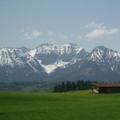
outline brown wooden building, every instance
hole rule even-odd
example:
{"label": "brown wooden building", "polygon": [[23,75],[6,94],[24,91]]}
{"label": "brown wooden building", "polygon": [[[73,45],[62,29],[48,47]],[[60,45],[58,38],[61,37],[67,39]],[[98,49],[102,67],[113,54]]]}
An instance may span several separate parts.
{"label": "brown wooden building", "polygon": [[120,93],[120,83],[113,83],[115,84],[112,83],[110,84],[94,84],[92,90],[93,92],[98,93]]}

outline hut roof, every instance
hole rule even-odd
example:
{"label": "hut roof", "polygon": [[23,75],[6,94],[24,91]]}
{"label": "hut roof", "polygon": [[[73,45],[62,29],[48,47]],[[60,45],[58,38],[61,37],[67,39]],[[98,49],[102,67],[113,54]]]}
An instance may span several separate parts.
{"label": "hut roof", "polygon": [[94,84],[95,87],[120,87],[120,83],[105,83],[103,84]]}

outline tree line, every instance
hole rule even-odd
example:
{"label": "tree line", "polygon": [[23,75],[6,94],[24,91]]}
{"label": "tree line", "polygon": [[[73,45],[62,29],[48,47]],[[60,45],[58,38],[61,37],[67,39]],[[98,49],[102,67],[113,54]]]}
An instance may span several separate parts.
{"label": "tree line", "polygon": [[88,81],[80,80],[75,82],[73,81],[69,81],[63,82],[59,84],[54,86],[54,90],[52,91],[57,92],[64,92],[74,90],[83,90],[90,89],[92,86],[92,82]]}

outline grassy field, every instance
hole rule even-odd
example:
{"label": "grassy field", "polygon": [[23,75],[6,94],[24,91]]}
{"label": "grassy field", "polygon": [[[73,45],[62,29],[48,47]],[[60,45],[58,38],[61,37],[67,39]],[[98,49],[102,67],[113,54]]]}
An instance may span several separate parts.
{"label": "grassy field", "polygon": [[78,91],[78,92],[58,93],[17,93],[13,92],[9,93],[1,92],[0,95],[0,120],[119,120],[120,118],[120,94],[94,94],[94,95],[89,91]]}

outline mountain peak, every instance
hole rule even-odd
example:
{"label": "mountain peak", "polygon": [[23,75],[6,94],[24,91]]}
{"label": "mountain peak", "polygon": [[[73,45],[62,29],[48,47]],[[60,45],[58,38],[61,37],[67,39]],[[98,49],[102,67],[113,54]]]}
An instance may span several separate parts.
{"label": "mountain peak", "polygon": [[98,46],[94,48],[93,51],[102,50],[103,51],[108,50],[112,50],[104,46]]}
{"label": "mountain peak", "polygon": [[30,51],[30,53],[33,57],[34,56],[37,54],[62,54],[60,55],[65,54],[69,54],[73,52],[75,52],[76,48],[76,45],[71,43],[67,44],[53,44],[45,43],[38,46],[38,47]]}
{"label": "mountain peak", "polygon": [[120,61],[120,53],[118,52],[103,46],[99,46],[95,48],[94,48],[90,54],[89,56],[89,60],[91,60],[100,63],[98,62],[106,64],[107,62],[107,64],[111,64],[113,58],[115,61]]}

